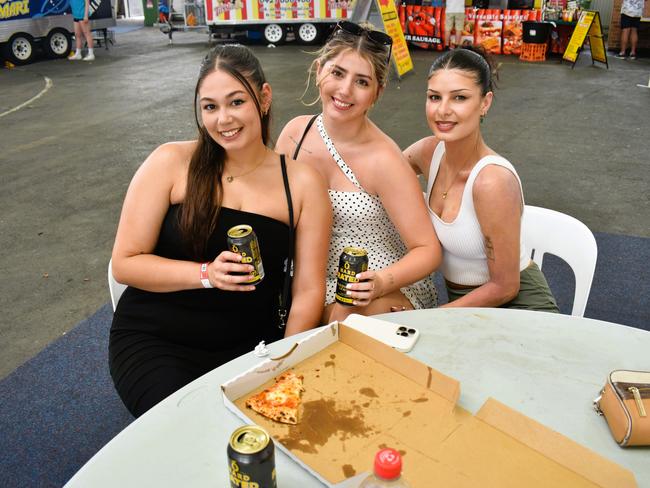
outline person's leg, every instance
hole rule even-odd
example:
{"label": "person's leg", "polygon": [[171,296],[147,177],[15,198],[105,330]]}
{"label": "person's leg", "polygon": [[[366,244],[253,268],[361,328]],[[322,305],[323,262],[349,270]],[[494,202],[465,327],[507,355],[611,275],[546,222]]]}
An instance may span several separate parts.
{"label": "person's leg", "polygon": [[451,34],[452,29],[454,25],[454,21],[453,14],[450,13],[445,15],[445,24],[444,41],[445,47],[451,48],[452,41]]}
{"label": "person's leg", "polygon": [[630,57],[636,58],[636,54],[638,39],[638,33],[637,28],[629,28],[631,29],[627,29],[631,32],[629,33],[630,39]]}
{"label": "person's leg", "polygon": [[457,14],[455,20],[455,26],[456,34],[455,38],[456,46],[460,46],[461,45],[462,33],[464,26],[464,13],[460,14]]}
{"label": "person's leg", "polygon": [[81,22],[83,31],[84,38],[85,38],[88,49],[87,56],[83,59],[86,61],[90,61],[94,60],[94,56],[93,41],[92,33],[90,29],[90,23],[87,19]]}
{"label": "person's leg", "polygon": [[74,60],[78,60],[82,59],[81,51],[82,47],[82,31],[81,27],[80,22],[74,21],[74,25],[75,45],[76,49],[74,54],[69,57],[69,59]]}
{"label": "person's leg", "polygon": [[621,46],[619,52],[619,56],[625,56],[627,48],[629,38],[630,34],[630,28],[624,28],[621,32]]}

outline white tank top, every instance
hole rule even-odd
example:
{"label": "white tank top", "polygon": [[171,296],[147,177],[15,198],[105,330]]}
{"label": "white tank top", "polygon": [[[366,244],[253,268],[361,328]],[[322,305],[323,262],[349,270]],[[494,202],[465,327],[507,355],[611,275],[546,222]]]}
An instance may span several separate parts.
{"label": "white tank top", "polygon": [[[485,250],[484,237],[475,211],[473,199],[473,184],[480,171],[486,166],[492,164],[504,167],[511,171],[517,179],[521,191],[521,182],[517,173],[511,163],[501,156],[489,155],[481,158],[471,171],[463,191],[460,209],[454,221],[449,223],[442,220],[429,206],[431,191],[439,169],[441,159],[445,151],[444,142],[439,142],[435,150],[431,161],[427,186],[426,199],[427,207],[438,237],[442,245],[443,251],[442,273],[447,280],[457,284],[471,286],[479,286],[489,281],[489,272]],[[520,235],[520,249],[519,270],[524,270],[530,262],[530,256]],[[524,203],[522,190],[522,210]]]}

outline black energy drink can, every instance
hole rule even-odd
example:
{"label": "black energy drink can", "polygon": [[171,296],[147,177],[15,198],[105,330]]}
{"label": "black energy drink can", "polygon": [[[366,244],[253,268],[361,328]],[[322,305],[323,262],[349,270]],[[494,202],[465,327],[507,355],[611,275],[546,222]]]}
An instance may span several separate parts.
{"label": "black energy drink can", "polygon": [[256,425],[246,425],[235,430],[231,436],[227,449],[229,468],[230,488],[277,488],[274,454],[274,445],[267,431]]}
{"label": "black energy drink can", "polygon": [[233,252],[240,254],[242,257],[242,263],[252,265],[254,269],[252,272],[253,278],[244,283],[254,285],[259,284],[263,279],[265,275],[261,255],[258,239],[250,225],[242,224],[230,228],[227,233],[227,241],[229,249]]}
{"label": "black energy drink can", "polygon": [[356,275],[368,269],[368,256],[366,250],[362,248],[352,247],[346,247],[340,257],[337,273],[337,284],[336,288],[335,299],[338,303],[349,306],[353,305],[353,299],[347,295],[347,284],[360,282]]}

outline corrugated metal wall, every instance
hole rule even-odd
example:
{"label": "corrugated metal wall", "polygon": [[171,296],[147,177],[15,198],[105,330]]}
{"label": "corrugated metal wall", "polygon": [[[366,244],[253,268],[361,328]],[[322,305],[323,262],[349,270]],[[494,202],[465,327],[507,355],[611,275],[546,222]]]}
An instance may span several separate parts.
{"label": "corrugated metal wall", "polygon": [[591,6],[590,10],[596,10],[600,12],[601,23],[604,30],[609,30],[609,26],[612,12],[613,4],[613,0],[592,0]]}

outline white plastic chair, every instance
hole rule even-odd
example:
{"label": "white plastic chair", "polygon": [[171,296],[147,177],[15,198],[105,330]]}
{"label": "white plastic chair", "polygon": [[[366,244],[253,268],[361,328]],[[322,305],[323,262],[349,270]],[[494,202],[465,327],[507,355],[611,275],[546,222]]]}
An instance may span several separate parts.
{"label": "white plastic chair", "polygon": [[114,277],[112,271],[112,258],[108,264],[108,280],[109,288],[113,310],[115,311],[117,305],[123,292],[124,292],[127,287],[127,285],[117,282]]}
{"label": "white plastic chair", "polygon": [[525,246],[532,251],[532,258],[541,270],[544,253],[549,253],[557,256],[567,262],[571,267],[575,276],[575,291],[571,315],[582,317],[585,311],[594,275],[598,253],[596,240],[593,234],[585,224],[571,216],[549,209],[526,205],[522,222],[522,233]]}

